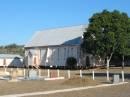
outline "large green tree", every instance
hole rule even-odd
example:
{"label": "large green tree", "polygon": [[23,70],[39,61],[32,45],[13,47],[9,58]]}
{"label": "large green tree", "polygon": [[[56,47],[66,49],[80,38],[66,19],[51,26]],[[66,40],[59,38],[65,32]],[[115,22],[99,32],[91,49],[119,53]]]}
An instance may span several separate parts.
{"label": "large green tree", "polygon": [[126,54],[126,49],[128,45],[128,35],[130,26],[129,19],[129,18],[126,13],[122,13],[116,10],[112,11],[112,12],[105,10],[104,10],[100,13],[95,13],[89,20],[89,24],[87,28],[86,27],[86,32],[84,32],[83,42],[81,46],[84,52],[92,54],[93,56],[97,56],[103,59],[103,60],[106,59],[107,68],[108,66],[109,68],[109,63],[112,57],[112,56],[115,52],[119,53],[123,55]]}

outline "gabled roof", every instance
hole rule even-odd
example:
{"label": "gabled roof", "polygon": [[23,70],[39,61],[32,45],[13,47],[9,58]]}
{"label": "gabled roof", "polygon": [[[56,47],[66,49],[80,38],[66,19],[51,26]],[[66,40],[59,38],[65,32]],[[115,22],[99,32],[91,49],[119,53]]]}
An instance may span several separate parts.
{"label": "gabled roof", "polygon": [[26,47],[33,47],[48,46],[67,45],[78,45],[80,44],[83,33],[85,30],[86,25],[78,25],[80,26],[75,26],[69,27],[59,28],[46,30],[40,31],[35,33],[31,40],[24,46]]}
{"label": "gabled roof", "polygon": [[18,58],[23,59],[23,57],[19,55],[15,54],[0,54],[0,59],[11,59]]}

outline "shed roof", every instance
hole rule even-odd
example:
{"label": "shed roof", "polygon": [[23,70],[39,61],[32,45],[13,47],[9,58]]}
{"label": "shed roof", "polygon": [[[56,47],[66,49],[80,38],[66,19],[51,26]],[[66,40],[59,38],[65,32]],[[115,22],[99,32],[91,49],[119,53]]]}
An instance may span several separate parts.
{"label": "shed roof", "polygon": [[23,59],[23,57],[19,55],[15,54],[0,54],[0,58],[3,59],[11,59],[18,58]]}
{"label": "shed roof", "polygon": [[81,40],[83,33],[85,30],[86,25],[81,25],[77,26],[65,27],[62,28],[50,29],[36,32],[32,38],[25,46],[26,47],[35,47],[44,46],[48,46],[63,45],[79,45],[81,42]]}

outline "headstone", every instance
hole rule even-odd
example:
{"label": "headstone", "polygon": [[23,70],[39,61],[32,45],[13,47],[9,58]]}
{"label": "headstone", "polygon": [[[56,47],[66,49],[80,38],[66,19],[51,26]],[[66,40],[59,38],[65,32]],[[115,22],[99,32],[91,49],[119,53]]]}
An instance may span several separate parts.
{"label": "headstone", "polygon": [[29,79],[33,80],[38,79],[38,72],[35,70],[30,70],[29,73]]}
{"label": "headstone", "polygon": [[120,79],[118,74],[115,74],[113,77],[113,83],[116,84],[120,82]]}
{"label": "headstone", "polygon": [[50,73],[50,77],[52,78],[56,78],[57,77],[57,73],[56,70],[52,70]]}
{"label": "headstone", "polygon": [[42,70],[38,69],[38,76],[41,77],[41,71]]}
{"label": "headstone", "polygon": [[11,82],[13,82],[18,81],[17,76],[18,78],[18,72],[19,71],[16,70],[12,71],[11,78]]}

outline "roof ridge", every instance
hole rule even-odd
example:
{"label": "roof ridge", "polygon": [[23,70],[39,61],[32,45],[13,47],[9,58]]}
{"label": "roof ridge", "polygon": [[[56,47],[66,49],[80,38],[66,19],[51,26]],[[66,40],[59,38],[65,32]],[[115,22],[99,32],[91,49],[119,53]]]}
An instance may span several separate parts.
{"label": "roof ridge", "polygon": [[61,26],[57,27],[59,26],[52,28],[54,27],[50,28],[44,28],[43,30],[35,31],[38,32],[46,31],[55,30],[61,29],[70,28],[76,27],[80,26],[78,27],[83,26],[87,26],[87,24],[81,24],[79,25],[75,25],[67,26],[63,26],[59,27]]}

